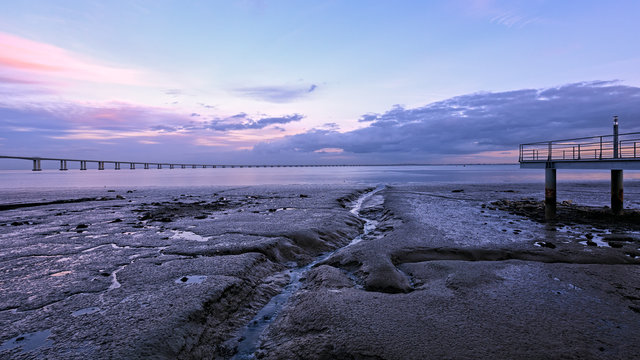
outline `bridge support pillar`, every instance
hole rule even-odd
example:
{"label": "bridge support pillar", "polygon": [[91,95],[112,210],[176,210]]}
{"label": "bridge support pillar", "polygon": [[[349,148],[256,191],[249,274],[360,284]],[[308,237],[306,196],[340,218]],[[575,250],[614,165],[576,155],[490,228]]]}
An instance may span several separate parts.
{"label": "bridge support pillar", "polygon": [[616,215],[622,214],[623,210],[623,170],[611,170],[611,205],[612,213]]}
{"label": "bridge support pillar", "polygon": [[121,168],[121,164],[119,162],[115,162],[114,169],[116,170],[120,170]]}
{"label": "bridge support pillar", "polygon": [[544,205],[545,211],[545,220],[553,220],[556,216],[556,201],[557,203],[556,194],[556,168],[545,168],[545,201]]}
{"label": "bridge support pillar", "polygon": [[134,170],[135,168],[135,163],[130,163],[130,169]]}
{"label": "bridge support pillar", "polygon": [[85,161],[80,161],[80,170],[87,170],[87,162]]}
{"label": "bridge support pillar", "polygon": [[149,164],[147,163],[144,164],[144,169],[149,169]]}
{"label": "bridge support pillar", "polygon": [[192,165],[192,167],[194,170],[197,166],[196,165]]}
{"label": "bridge support pillar", "polygon": [[182,164],[184,165],[181,165],[181,168],[184,169],[186,168],[186,165]]}
{"label": "bridge support pillar", "polygon": [[98,163],[98,170],[104,170],[104,162],[100,161]]}
{"label": "bridge support pillar", "polygon": [[60,160],[60,171],[64,171],[68,170],[67,164],[67,160]]}
{"label": "bridge support pillar", "polygon": [[162,169],[162,164],[157,164],[157,169]]}
{"label": "bridge support pillar", "polygon": [[41,160],[39,159],[33,159],[33,171],[41,171]]}
{"label": "bridge support pillar", "polygon": [[174,169],[174,165],[172,164],[170,164],[170,169]]}

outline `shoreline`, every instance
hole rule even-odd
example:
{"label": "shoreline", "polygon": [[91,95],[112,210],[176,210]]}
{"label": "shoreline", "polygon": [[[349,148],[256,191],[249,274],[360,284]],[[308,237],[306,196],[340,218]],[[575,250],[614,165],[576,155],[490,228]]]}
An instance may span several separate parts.
{"label": "shoreline", "polygon": [[[640,326],[640,229],[628,228],[626,235],[609,241],[586,223],[543,224],[491,204],[498,199],[512,202],[543,197],[538,184],[445,184],[388,186],[363,203],[360,215],[377,222],[360,242],[343,248],[362,231],[363,221],[349,211],[351,204],[367,186],[314,185],[125,189],[85,189],[72,195],[114,198],[110,200],[56,203],[0,211],[0,261],[3,287],[0,302],[0,354],[22,359],[47,354],[52,358],[146,358],[231,358],[236,350],[235,336],[266,303],[289,283],[289,269],[308,264],[320,254],[338,250],[312,268],[260,338],[257,356],[272,359],[302,356],[319,359],[341,357],[400,359],[428,354],[438,357],[511,357],[580,356],[594,358],[620,358],[640,350],[632,340]],[[572,184],[574,204],[605,199],[599,184]],[[59,191],[20,200],[47,202],[72,199],[69,192]],[[621,327],[610,334],[596,331],[600,320]],[[497,314],[513,319],[507,325],[493,315]],[[629,185],[633,200],[639,186]]]}

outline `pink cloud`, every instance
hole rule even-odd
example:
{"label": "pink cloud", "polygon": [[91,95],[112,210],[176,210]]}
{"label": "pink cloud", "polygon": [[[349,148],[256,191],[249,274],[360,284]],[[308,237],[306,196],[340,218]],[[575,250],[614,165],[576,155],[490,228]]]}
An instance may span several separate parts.
{"label": "pink cloud", "polygon": [[57,84],[64,84],[75,81],[128,85],[143,85],[142,73],[136,70],[104,64],[92,59],[52,45],[31,40],[0,32],[0,76],[8,77],[23,82],[42,81],[43,79],[50,83]]}

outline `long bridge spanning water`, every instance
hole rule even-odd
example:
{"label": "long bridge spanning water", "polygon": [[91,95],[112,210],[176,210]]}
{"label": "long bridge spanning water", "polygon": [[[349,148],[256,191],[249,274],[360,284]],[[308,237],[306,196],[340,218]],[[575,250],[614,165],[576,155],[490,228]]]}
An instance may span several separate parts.
{"label": "long bridge spanning water", "polygon": [[640,132],[618,134],[618,117],[614,115],[613,134],[599,136],[547,141],[523,144],[519,144],[519,162],[521,168],[536,168],[545,169],[545,217],[552,220],[556,214],[556,169],[607,169],[611,171],[611,209],[614,214],[621,214],[623,209],[623,170],[640,170]]}
{"label": "long bridge spanning water", "polygon": [[59,170],[64,171],[69,170],[69,163],[79,163],[79,170],[88,170],[88,164],[95,164],[98,170],[105,170],[107,164],[112,165],[114,170],[120,170],[124,167],[133,170],[137,168],[149,169],[154,168],[160,169],[167,168],[171,169],[178,168],[248,168],[264,168],[287,167],[335,167],[358,166],[368,166],[366,165],[229,165],[213,164],[191,163],[148,162],[121,161],[109,160],[94,160],[63,158],[41,157],[17,156],[8,156],[0,155],[0,159],[18,159],[31,161],[33,165],[32,171],[42,171],[42,161],[50,161],[59,162]]}

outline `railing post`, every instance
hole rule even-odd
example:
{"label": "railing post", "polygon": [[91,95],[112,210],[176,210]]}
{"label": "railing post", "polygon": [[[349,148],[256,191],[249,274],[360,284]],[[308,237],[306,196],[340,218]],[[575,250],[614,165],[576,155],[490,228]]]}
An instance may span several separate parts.
{"label": "railing post", "polygon": [[582,159],[581,158],[581,144],[578,144],[578,160]]}
{"label": "railing post", "polygon": [[603,145],[602,142],[603,138],[604,137],[600,136],[600,154],[599,159],[602,160],[602,149]]}
{"label": "railing post", "polygon": [[572,149],[572,160],[575,160],[575,146],[573,146]]}
{"label": "railing post", "polygon": [[637,142],[634,142],[634,158],[638,157],[636,155],[636,146]]}
{"label": "railing post", "polygon": [[613,158],[617,158],[619,157],[618,140],[618,116],[614,116],[613,119],[614,122],[613,127],[613,147],[614,145],[613,152]]}

